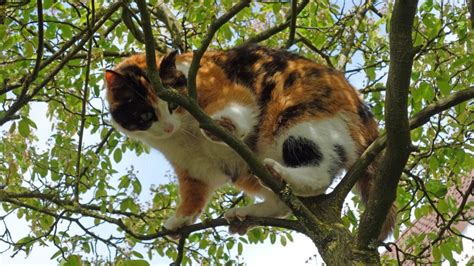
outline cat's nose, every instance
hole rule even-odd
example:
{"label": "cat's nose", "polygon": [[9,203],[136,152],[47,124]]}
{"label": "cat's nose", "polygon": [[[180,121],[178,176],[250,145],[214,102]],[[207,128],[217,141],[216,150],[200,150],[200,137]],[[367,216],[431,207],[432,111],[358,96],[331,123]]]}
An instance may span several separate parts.
{"label": "cat's nose", "polygon": [[170,123],[165,123],[164,127],[164,131],[167,133],[172,133],[174,129],[174,126]]}

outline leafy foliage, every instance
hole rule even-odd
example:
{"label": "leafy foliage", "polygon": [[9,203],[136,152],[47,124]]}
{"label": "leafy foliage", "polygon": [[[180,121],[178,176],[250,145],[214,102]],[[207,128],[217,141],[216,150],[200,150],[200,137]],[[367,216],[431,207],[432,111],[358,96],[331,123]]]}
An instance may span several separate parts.
{"label": "leafy foliage", "polygon": [[[55,245],[58,251],[51,256],[67,266],[116,261],[120,265],[149,265],[146,261],[158,256],[176,260],[180,252],[184,252],[183,265],[195,263],[236,265],[241,264],[244,244],[257,244],[267,241],[284,245],[293,238],[290,231],[273,227],[256,227],[243,236],[230,236],[222,226],[193,232],[187,237],[184,248],[174,240],[159,236],[163,220],[170,215],[177,199],[177,189],[171,173],[153,187],[145,187],[139,172],[132,167],[125,171],[117,171],[117,165],[126,164],[126,157],[133,153],[139,156],[149,152],[148,148],[124,137],[111,127],[103,97],[103,71],[114,66],[123,57],[145,49],[137,34],[131,34],[133,25],[140,30],[139,15],[135,4],[122,1],[112,4],[102,0],[67,2],[44,0],[41,7],[33,0],[19,5],[3,5],[4,19],[0,27],[0,102],[0,125],[3,132],[0,143],[0,190],[1,214],[4,221],[2,239],[12,254],[27,253],[40,245]],[[414,150],[404,171],[398,191],[399,223],[395,231],[395,238],[412,226],[415,219],[431,214],[436,216],[438,231],[420,233],[397,248],[403,259],[424,263],[446,261],[454,263],[453,253],[461,253],[463,235],[454,226],[458,221],[473,219],[467,215],[473,207],[472,201],[462,205],[447,194],[449,188],[458,188],[464,199],[471,191],[462,190],[463,177],[468,176],[474,164],[472,134],[473,127],[472,104],[464,102],[429,119],[428,123],[412,131]],[[302,9],[298,14],[295,42],[288,48],[319,62],[340,68],[353,83],[357,83],[364,97],[372,106],[374,114],[383,127],[385,84],[390,51],[387,35],[392,3],[351,6],[344,1],[338,4],[324,1],[297,1]],[[420,6],[415,19],[414,43],[417,48],[410,87],[409,112],[412,117],[427,106],[456,92],[471,88],[474,82],[472,45],[473,35],[466,8],[446,1],[425,1]],[[232,7],[235,1],[202,1],[198,2],[166,1],[166,9],[157,1],[149,1],[157,47],[162,52],[173,49],[189,50],[199,48],[212,20]],[[272,47],[286,47],[291,6],[288,2],[254,2],[220,28],[211,44],[211,49],[222,49],[243,43],[257,41]],[[218,192],[201,218],[204,222],[221,217],[224,210],[232,206],[249,204],[251,200],[231,188],[226,188]],[[350,204],[344,210],[342,221],[352,231],[357,231],[359,211]],[[32,230],[27,235],[17,236],[11,233],[16,219],[24,220]],[[144,200],[145,192],[152,192],[152,198]],[[383,257],[388,262],[397,258]],[[147,253],[138,253],[138,246]],[[104,245],[111,250],[105,252]]]}

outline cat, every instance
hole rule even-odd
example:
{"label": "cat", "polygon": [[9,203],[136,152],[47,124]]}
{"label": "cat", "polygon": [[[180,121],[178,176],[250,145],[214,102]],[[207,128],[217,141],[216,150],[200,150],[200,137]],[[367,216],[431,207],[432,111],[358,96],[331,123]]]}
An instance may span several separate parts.
{"label": "cat", "polygon": [[[323,194],[337,175],[352,165],[357,158],[378,135],[377,124],[369,108],[340,72],[284,50],[277,50],[255,45],[246,45],[223,51],[207,51],[202,58],[197,77],[197,99],[200,106],[210,117],[249,146],[265,165],[281,176],[290,185],[296,196],[313,196]],[[141,141],[162,152],[173,166],[178,178],[180,200],[175,213],[163,224],[166,229],[173,230],[193,223],[203,211],[213,191],[229,182],[248,194],[260,197],[263,201],[244,207],[228,209],[223,216],[229,221],[236,219],[243,220],[248,216],[263,217],[286,217],[290,212],[289,208],[271,191],[260,183],[258,179],[250,173],[245,163],[238,154],[210,133],[200,129],[197,121],[183,108],[160,99],[156,95],[146,75],[146,59],[144,54],[137,54],[125,59],[112,70],[106,70],[106,96],[114,127],[130,137]],[[164,86],[176,89],[183,94],[187,93],[187,75],[193,53],[178,54],[173,52],[156,59],[159,69],[159,75]],[[368,199],[373,169],[368,169],[366,176],[357,183],[364,202]],[[387,236],[394,222],[392,217],[388,217],[380,238]],[[243,235],[247,228],[230,228]]]}

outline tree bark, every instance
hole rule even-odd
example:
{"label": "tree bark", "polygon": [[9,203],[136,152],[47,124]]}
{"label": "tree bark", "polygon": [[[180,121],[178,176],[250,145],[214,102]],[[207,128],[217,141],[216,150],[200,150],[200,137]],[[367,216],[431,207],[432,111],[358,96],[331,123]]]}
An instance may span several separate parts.
{"label": "tree bark", "polygon": [[[395,2],[391,18],[389,38],[390,46],[390,60],[389,71],[386,88],[385,113],[387,146],[378,169],[372,192],[365,211],[362,216],[358,233],[358,245],[362,248],[368,247],[376,240],[388,213],[396,197],[396,191],[400,176],[407,161],[410,153],[410,130],[408,116],[408,96],[413,60],[415,49],[413,48],[412,35],[413,24],[417,6],[417,0],[399,0]],[[375,244],[371,248],[376,249]]]}

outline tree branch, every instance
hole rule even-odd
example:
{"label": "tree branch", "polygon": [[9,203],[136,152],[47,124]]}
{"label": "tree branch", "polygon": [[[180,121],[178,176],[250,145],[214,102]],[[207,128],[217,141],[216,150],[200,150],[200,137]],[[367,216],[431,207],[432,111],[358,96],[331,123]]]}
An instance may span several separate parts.
{"label": "tree branch", "polygon": [[345,44],[342,48],[335,68],[340,71],[344,72],[346,65],[349,60],[349,54],[354,46],[354,42],[358,28],[360,24],[364,18],[367,11],[373,6],[374,0],[366,0],[365,2],[356,12],[353,24],[349,29],[349,34],[346,38]]}
{"label": "tree branch", "polygon": [[[268,39],[274,35],[286,29],[286,28],[290,26],[291,22],[291,17],[288,17],[286,21],[280,24],[266,30],[246,40],[243,44],[244,45],[246,44],[257,43]],[[299,6],[298,7],[296,12],[296,16],[304,9],[309,2],[309,0],[303,0]]]}
{"label": "tree branch", "polygon": [[38,41],[37,54],[36,58],[35,67],[31,76],[31,80],[35,79],[40,69],[40,66],[42,57],[44,50],[44,32],[43,11],[42,0],[38,0],[37,3],[38,26]]}
{"label": "tree branch", "polygon": [[205,52],[210,44],[215,34],[219,28],[233,17],[239,12],[250,4],[251,0],[241,0],[241,1],[230,9],[230,10],[220,17],[212,22],[208,29],[206,36],[202,42],[200,47],[194,52],[192,60],[187,77],[188,81],[187,86],[190,97],[195,100],[197,99],[196,84],[196,78],[198,70],[200,65],[200,61]]}
{"label": "tree branch", "polygon": [[297,12],[297,0],[292,0],[291,3],[291,11],[290,24],[290,28],[288,40],[286,46],[286,48],[290,48],[294,43],[295,39],[296,28]]}
{"label": "tree branch", "polygon": [[332,68],[334,68],[334,66],[330,58],[330,56],[324,53],[323,52],[323,51],[314,46],[308,39],[303,36],[299,34],[298,33],[299,39],[300,41],[312,51],[316,53],[322,57],[326,62],[326,64]]}
{"label": "tree branch", "polygon": [[408,96],[414,52],[412,37],[412,29],[418,1],[399,0],[395,2],[391,20],[391,31],[389,36],[390,46],[390,61],[385,104],[385,113],[387,144],[386,150],[379,166],[366,209],[362,215],[357,240],[359,247],[368,247],[371,242],[377,238],[387,215],[396,197],[396,191],[399,179],[410,153],[410,132],[408,116]]}
{"label": "tree branch", "polygon": [[173,46],[180,50],[180,52],[185,52],[186,48],[184,42],[182,34],[182,27],[178,22],[176,18],[162,0],[161,0],[155,5],[155,9],[151,9],[151,12],[155,15],[157,19],[164,23],[171,36],[172,42],[173,42]]}
{"label": "tree branch", "polygon": [[186,240],[188,236],[187,234],[185,235],[181,235],[179,240],[177,248],[178,254],[176,259],[172,264],[171,262],[170,266],[180,266],[183,258],[185,245]]}
{"label": "tree branch", "polygon": [[[85,78],[82,98],[81,115],[80,125],[78,134],[79,136],[76,163],[76,177],[74,191],[74,199],[76,203],[79,203],[79,199],[80,189],[79,189],[81,177],[82,177],[81,170],[81,160],[83,141],[85,124],[86,120],[86,113],[89,91],[90,70],[92,55],[92,50],[93,38],[91,38],[88,43],[88,52],[86,61]],[[87,16],[87,25],[90,31],[92,31],[92,26],[95,22],[95,7],[94,0],[91,0],[91,17]]]}

